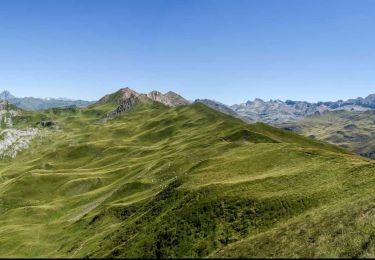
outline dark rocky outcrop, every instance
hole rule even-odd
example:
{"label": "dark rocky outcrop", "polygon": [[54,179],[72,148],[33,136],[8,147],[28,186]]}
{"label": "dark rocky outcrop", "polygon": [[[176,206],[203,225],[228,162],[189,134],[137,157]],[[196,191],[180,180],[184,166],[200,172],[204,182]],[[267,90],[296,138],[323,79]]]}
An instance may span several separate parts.
{"label": "dark rocky outcrop", "polygon": [[40,121],[38,124],[42,127],[54,127],[56,124],[56,122],[47,120],[43,121]]}

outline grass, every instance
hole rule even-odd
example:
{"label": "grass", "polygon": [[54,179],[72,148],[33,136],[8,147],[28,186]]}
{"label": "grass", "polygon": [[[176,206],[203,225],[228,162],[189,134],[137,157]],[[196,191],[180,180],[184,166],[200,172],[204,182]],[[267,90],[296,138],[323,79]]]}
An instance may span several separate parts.
{"label": "grass", "polygon": [[168,108],[158,103],[140,104],[110,121],[103,118],[116,107],[114,103],[108,102],[81,109],[51,109],[39,112],[25,112],[14,120],[17,127],[38,126],[39,120],[55,121],[59,129],[48,129],[46,137],[35,140],[30,149],[23,151],[13,160],[0,160],[0,257],[248,257],[327,257],[374,256],[374,223],[373,188],[375,184],[375,162],[350,153],[336,146],[307,138],[262,124],[248,124],[199,104],[174,108]]}

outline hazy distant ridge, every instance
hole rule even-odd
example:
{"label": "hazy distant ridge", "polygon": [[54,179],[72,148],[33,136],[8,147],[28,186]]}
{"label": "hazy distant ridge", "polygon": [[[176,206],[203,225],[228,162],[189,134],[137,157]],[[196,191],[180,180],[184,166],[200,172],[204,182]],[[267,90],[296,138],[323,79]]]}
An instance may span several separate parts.
{"label": "hazy distant ridge", "polygon": [[288,100],[284,101],[278,100],[271,100],[267,101],[257,98],[252,101],[247,101],[246,103],[236,104],[229,106],[213,100],[206,99],[196,100],[196,102],[201,102],[221,112],[234,116],[246,119],[253,122],[263,122],[271,124],[276,124],[301,119],[314,114],[320,114],[326,111],[344,110],[349,111],[358,111],[375,110],[375,93],[364,98],[359,97],[355,99],[321,102],[312,103],[305,101],[296,101]]}
{"label": "hazy distant ridge", "polygon": [[72,100],[65,98],[44,98],[26,97],[20,98],[13,95],[8,91],[6,90],[0,93],[0,100],[7,100],[12,104],[20,108],[28,110],[41,110],[51,108],[58,108],[70,106],[84,107],[89,105],[95,102],[90,101],[80,100]]}

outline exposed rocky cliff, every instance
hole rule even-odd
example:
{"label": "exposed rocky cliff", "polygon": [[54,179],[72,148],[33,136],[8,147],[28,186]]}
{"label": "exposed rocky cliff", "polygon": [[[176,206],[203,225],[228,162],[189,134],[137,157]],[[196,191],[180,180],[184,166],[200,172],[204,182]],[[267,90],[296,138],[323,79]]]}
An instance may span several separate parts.
{"label": "exposed rocky cliff", "polygon": [[133,107],[139,103],[148,102],[158,102],[163,104],[169,107],[174,107],[191,104],[190,102],[179,95],[171,91],[164,94],[158,91],[153,91],[147,94],[139,93],[127,87],[121,89],[115,93],[105,96],[98,101],[99,104],[110,103],[118,105],[118,106],[114,111],[109,114],[109,117],[113,117],[120,113],[121,113]]}
{"label": "exposed rocky cliff", "polygon": [[40,130],[36,128],[31,128],[21,129],[13,128],[13,121],[15,117],[21,115],[21,111],[15,107],[9,104],[8,101],[0,101],[0,158],[4,158],[8,157],[15,158],[18,153],[23,150],[29,147],[30,143],[36,136],[40,134]]}

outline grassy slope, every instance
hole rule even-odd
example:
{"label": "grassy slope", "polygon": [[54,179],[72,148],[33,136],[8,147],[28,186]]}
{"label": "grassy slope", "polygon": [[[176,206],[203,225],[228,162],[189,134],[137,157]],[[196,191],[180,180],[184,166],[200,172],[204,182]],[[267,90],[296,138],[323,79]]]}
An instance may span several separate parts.
{"label": "grassy slope", "polygon": [[0,257],[181,257],[230,256],[352,256],[374,255],[373,187],[375,183],[375,166],[373,162],[348,153],[332,145],[315,141],[262,124],[249,125],[199,104],[171,109],[158,104],[142,104],[117,118],[106,122],[99,119],[113,108],[109,103],[80,110],[55,109],[39,113],[26,112],[16,122],[21,128],[43,119],[57,121],[61,130],[53,130],[43,139],[35,140],[32,148],[22,153],[13,161],[0,161]]}

